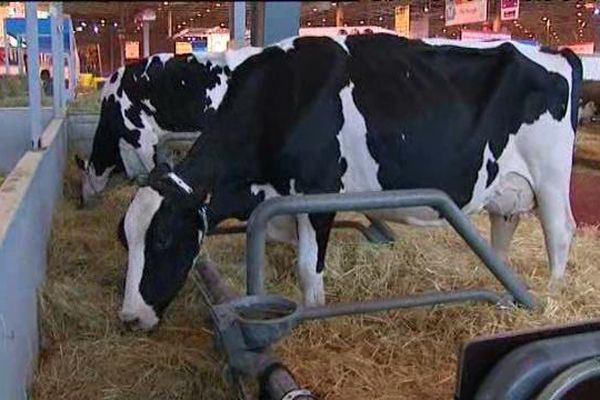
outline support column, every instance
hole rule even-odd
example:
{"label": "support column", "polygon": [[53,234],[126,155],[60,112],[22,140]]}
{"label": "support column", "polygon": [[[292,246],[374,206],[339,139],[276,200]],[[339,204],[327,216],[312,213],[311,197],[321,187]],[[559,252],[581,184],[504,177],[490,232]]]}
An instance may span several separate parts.
{"label": "support column", "polygon": [[251,27],[252,31],[252,46],[266,46],[277,42],[285,38],[298,35],[300,20],[300,2],[296,1],[286,2],[281,2],[270,1],[266,2],[253,2]]}
{"label": "support column", "polygon": [[5,59],[5,72],[8,77],[10,67],[9,57],[10,53],[10,49],[9,36],[8,38],[6,19],[3,20],[4,30],[4,39]]}
{"label": "support column", "polygon": [[62,100],[64,88],[64,52],[63,29],[63,23],[62,2],[52,2],[50,6],[51,26],[52,65],[53,73],[52,72],[53,82],[53,109],[55,118],[63,118],[63,113],[62,106],[63,102]]}
{"label": "support column", "polygon": [[344,24],[344,14],[343,9],[342,2],[338,2],[336,7],[335,10],[335,26],[338,27],[342,27]]}
{"label": "support column", "polygon": [[39,71],[39,54],[37,16],[37,2],[31,2],[25,3],[27,48],[28,82],[29,113],[31,138],[33,150],[38,150],[41,145],[41,135],[42,131],[41,122],[41,97]]}
{"label": "support column", "polygon": [[17,53],[18,73],[21,77],[24,73],[24,65],[23,67],[24,61],[22,43],[22,36],[18,34],[17,39]]}
{"label": "support column", "polygon": [[150,22],[148,21],[143,21],[142,26],[143,24],[143,57],[146,58],[150,56]]}
{"label": "support column", "polygon": [[172,12],[170,9],[168,12],[168,37],[171,38],[173,34],[172,29]]}
{"label": "support column", "polygon": [[244,39],[246,28],[246,1],[234,1],[229,4],[229,18],[230,38],[229,47],[233,49],[238,49],[244,47],[245,42]]}

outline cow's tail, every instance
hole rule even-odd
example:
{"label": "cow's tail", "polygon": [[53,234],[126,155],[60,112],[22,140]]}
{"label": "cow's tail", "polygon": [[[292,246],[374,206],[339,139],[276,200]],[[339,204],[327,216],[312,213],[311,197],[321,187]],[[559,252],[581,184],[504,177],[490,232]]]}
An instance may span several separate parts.
{"label": "cow's tail", "polygon": [[571,121],[575,131],[577,126],[579,109],[579,99],[580,97],[583,79],[583,67],[581,59],[569,48],[564,48],[560,50],[560,54],[566,59],[571,67],[572,72],[571,97]]}

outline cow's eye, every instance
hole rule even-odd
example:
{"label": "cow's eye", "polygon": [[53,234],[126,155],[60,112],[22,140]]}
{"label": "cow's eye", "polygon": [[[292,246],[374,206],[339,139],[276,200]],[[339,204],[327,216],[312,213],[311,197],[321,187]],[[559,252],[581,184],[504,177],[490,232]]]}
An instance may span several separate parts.
{"label": "cow's eye", "polygon": [[163,235],[158,235],[156,239],[156,245],[158,250],[164,250],[168,248],[171,245],[172,241],[172,236],[168,234],[161,234]]}

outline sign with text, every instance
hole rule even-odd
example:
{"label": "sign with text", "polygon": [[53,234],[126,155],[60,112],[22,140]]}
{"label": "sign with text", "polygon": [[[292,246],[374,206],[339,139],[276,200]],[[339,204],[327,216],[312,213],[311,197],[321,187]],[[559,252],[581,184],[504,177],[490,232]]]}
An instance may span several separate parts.
{"label": "sign with text", "polygon": [[175,54],[185,54],[192,53],[192,44],[189,42],[181,42],[177,41],[179,42],[175,42]]}
{"label": "sign with text", "polygon": [[139,41],[126,41],[125,44],[125,58],[128,59],[139,59],[140,57]]}
{"label": "sign with text", "polygon": [[505,21],[518,19],[519,15],[519,0],[501,0],[501,10],[500,14],[501,16],[501,20],[505,20]]}
{"label": "sign with text", "polygon": [[486,21],[487,17],[487,0],[446,0],[445,17],[445,25],[448,26],[473,23]]}
{"label": "sign with text", "polygon": [[586,42],[584,43],[580,43],[563,46],[559,47],[559,49],[565,48],[569,48],[575,52],[577,54],[593,54],[594,52],[594,42]]}
{"label": "sign with text", "polygon": [[461,40],[466,41],[481,41],[502,40],[510,40],[511,36],[510,34],[487,31],[463,30],[461,32]]}
{"label": "sign with text", "polygon": [[398,35],[405,37],[409,37],[410,33],[410,5],[405,5],[403,6],[399,6],[395,7],[395,30]]}

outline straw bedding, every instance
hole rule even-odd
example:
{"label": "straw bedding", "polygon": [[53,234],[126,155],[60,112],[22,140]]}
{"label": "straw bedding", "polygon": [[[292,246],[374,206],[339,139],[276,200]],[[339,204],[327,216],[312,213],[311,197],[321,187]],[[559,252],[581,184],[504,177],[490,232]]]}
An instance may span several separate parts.
{"label": "straw bedding", "polygon": [[[123,332],[116,318],[120,300],[119,288],[127,256],[116,240],[116,225],[134,190],[123,181],[118,182],[105,195],[100,205],[91,210],[77,210],[75,206],[75,171],[70,168],[65,181],[65,200],[56,216],[50,246],[48,279],[40,295],[42,339],[42,352],[32,391],[32,399],[230,399],[220,358],[214,351],[205,312],[191,281],[170,308],[160,329],[149,336]],[[578,229],[571,251],[565,287],[552,291],[546,289],[549,276],[541,230],[535,217],[527,217],[522,220],[513,243],[510,263],[544,304],[542,311],[528,312],[520,309],[501,311],[487,305],[465,305],[428,308],[330,320],[304,324],[275,348],[301,382],[324,399],[449,399],[453,395],[458,350],[462,342],[474,336],[554,323],[591,319],[600,316],[600,247],[595,228]],[[371,245],[354,232],[335,231],[329,248],[326,273],[327,301],[332,302],[388,297],[427,290],[485,286],[498,287],[491,276],[451,230],[395,226],[399,239],[394,245]],[[229,282],[238,286],[242,280],[243,236],[208,238],[204,251],[220,265]],[[295,251],[289,245],[268,245],[270,290],[298,298],[294,274]],[[488,220],[483,215],[473,218],[477,226],[487,237]]]}

